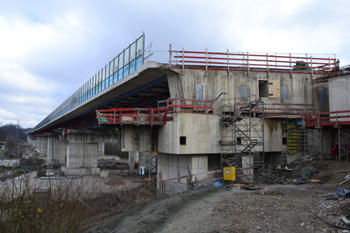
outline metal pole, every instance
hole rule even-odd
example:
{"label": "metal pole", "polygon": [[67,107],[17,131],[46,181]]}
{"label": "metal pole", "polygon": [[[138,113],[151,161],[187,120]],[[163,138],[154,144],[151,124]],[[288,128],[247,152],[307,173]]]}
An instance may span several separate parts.
{"label": "metal pole", "polygon": [[148,155],[149,169],[148,168],[149,172],[149,184],[150,186],[151,174],[151,169],[150,160],[150,156],[151,152],[149,152]]}
{"label": "metal pole", "polygon": [[229,75],[229,67],[230,69],[229,64],[230,64],[229,61],[229,49],[227,49],[227,70],[228,68],[227,73],[228,77]]}
{"label": "metal pole", "polygon": [[323,158],[323,134],[322,133],[323,131],[324,130],[320,129],[320,134],[321,148],[321,161]]}
{"label": "metal pole", "polygon": [[341,162],[341,152],[340,137],[340,128],[338,128],[338,148],[339,158],[339,162]]}
{"label": "metal pole", "polygon": [[247,52],[247,68],[248,74],[248,78],[250,78],[250,74],[249,65],[249,52]]}
{"label": "metal pole", "polygon": [[208,73],[208,58],[207,47],[206,50],[206,70],[205,74],[207,77]]}
{"label": "metal pole", "polygon": [[182,50],[182,75],[184,75],[184,47]]}
{"label": "metal pole", "polygon": [[268,53],[266,53],[267,69],[267,79],[269,79],[269,71],[268,58]]}
{"label": "metal pole", "polygon": [[291,57],[291,53],[289,53],[290,63],[290,78],[292,78],[292,66]]}

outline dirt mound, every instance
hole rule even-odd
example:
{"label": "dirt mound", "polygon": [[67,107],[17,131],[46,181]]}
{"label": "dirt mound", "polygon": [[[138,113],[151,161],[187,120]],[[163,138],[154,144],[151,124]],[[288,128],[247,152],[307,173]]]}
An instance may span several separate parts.
{"label": "dirt mound", "polygon": [[[102,224],[90,230],[89,232],[109,233],[117,229],[120,229],[115,232],[131,232],[135,233],[140,232],[156,232],[162,230],[168,223],[177,218],[184,217],[179,212],[185,208],[186,209],[191,210],[191,206],[197,204],[205,199],[215,194],[222,193],[222,192],[226,193],[229,191],[219,188],[210,186],[200,189],[201,190],[187,192],[171,196],[167,195],[156,196],[142,203],[140,203],[130,206],[121,214],[108,220]],[[199,216],[200,216],[200,213],[192,213]],[[205,208],[205,200],[202,207]],[[136,221],[133,221],[138,218],[140,218]]]}

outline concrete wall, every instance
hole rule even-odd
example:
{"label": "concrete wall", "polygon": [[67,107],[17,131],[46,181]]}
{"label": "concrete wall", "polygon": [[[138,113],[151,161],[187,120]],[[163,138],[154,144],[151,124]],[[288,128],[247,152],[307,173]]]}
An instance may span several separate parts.
{"label": "concrete wall", "polygon": [[123,128],[123,135],[121,145],[121,151],[125,152],[126,151],[151,151],[153,150],[152,146],[155,141],[151,141],[151,130],[153,130],[154,134],[152,134],[153,137],[157,137],[156,136],[157,131],[152,129],[151,126],[142,126],[124,125]]}
{"label": "concrete wall", "polygon": [[172,114],[173,117],[173,121],[168,121],[164,126],[159,128],[158,146],[157,148],[159,153],[184,154],[197,154],[220,153],[221,149],[219,145],[219,141],[221,137],[220,116],[214,115],[184,113],[183,113]]}
{"label": "concrete wall", "polygon": [[282,136],[282,119],[265,119],[264,126],[264,138],[265,138],[264,142],[265,152],[273,152],[282,151],[284,150]]}
{"label": "concrete wall", "polygon": [[[258,86],[259,80],[267,79],[267,72],[250,72],[250,78],[247,77],[247,72],[239,71],[231,71],[228,76],[226,71],[221,71],[209,70],[207,77],[204,70],[185,69],[185,74],[181,75],[168,77],[170,95],[175,98],[175,94],[186,99],[196,99],[196,84],[203,84],[203,98],[206,100],[214,100],[221,92],[226,92],[227,99],[241,98],[241,85],[247,85],[251,100],[259,100]],[[263,100],[268,103],[296,103],[315,104],[315,108],[324,111],[328,111],[328,88],[327,84],[319,84],[312,86],[311,74],[293,74],[291,79],[289,73],[269,73],[269,81],[274,80],[279,80],[278,98],[264,98]],[[282,99],[281,94],[281,86],[286,86],[288,90],[288,99]],[[325,93],[324,100],[320,99],[319,92],[323,92],[320,87],[324,88]],[[177,72],[182,73],[181,69],[173,69]],[[170,87],[172,84],[176,87]]]}
{"label": "concrete wall", "polygon": [[[328,83],[329,85],[329,100],[330,110],[331,112],[335,111],[350,110],[350,75],[345,75],[347,76],[343,76],[330,79]],[[342,118],[337,120],[341,121],[350,121],[350,119],[348,118]],[[350,115],[349,113],[345,113],[342,115]],[[341,115],[343,114],[338,114]]]}
{"label": "concrete wall", "polygon": [[[163,172],[162,176],[163,180],[189,175],[188,167],[192,174],[200,173],[208,171],[208,155],[180,155],[168,154],[158,153],[158,177],[161,177],[160,172]],[[166,181],[165,188],[165,193],[171,194],[174,193],[179,193],[184,191],[188,189],[187,184],[187,179],[181,179],[180,182],[178,180],[174,181]],[[193,183],[195,180],[200,181],[208,179],[208,175],[200,175],[192,178]]]}

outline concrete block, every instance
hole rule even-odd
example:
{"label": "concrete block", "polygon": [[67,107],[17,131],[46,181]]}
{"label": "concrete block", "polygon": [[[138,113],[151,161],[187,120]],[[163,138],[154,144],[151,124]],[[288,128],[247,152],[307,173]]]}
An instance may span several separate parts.
{"label": "concrete block", "polygon": [[107,171],[103,170],[100,172],[100,177],[103,178],[104,178],[108,177],[109,173]]}
{"label": "concrete block", "polygon": [[100,174],[101,171],[100,168],[90,168],[90,174],[92,175],[96,175]]}
{"label": "concrete block", "polygon": [[181,183],[170,181],[165,181],[164,184],[164,193],[167,194],[173,194],[180,193],[184,192],[188,190],[188,186],[187,183]]}

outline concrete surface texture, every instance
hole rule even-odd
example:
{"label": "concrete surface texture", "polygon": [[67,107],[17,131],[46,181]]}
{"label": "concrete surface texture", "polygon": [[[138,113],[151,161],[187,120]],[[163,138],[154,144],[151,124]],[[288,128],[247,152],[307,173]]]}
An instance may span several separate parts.
{"label": "concrete surface texture", "polygon": [[171,115],[173,116],[173,121],[170,121],[165,125],[159,129],[158,152],[162,153],[179,154],[192,154],[215,153],[220,153],[220,147],[218,143],[221,137],[220,116],[214,115],[182,113],[176,113]]}
{"label": "concrete surface texture", "polygon": [[[315,104],[315,108],[324,111],[328,111],[328,100],[327,95],[323,96],[325,98],[321,100],[318,92],[322,90],[318,88],[314,90],[310,74],[293,74],[292,78],[290,78],[290,74],[282,73],[270,73],[267,80],[267,71],[257,72],[251,72],[251,78],[248,78],[246,72],[238,71],[229,72],[229,76],[226,71],[209,70],[207,75],[205,75],[205,70],[195,69],[185,69],[185,74],[177,76],[175,80],[174,76],[168,86],[173,85],[177,86],[176,93],[172,93],[172,88],[170,88],[172,98],[176,94],[186,99],[196,99],[196,85],[203,84],[203,99],[208,100],[214,100],[222,93],[226,93],[227,99],[241,98],[241,86],[247,86],[248,95],[251,100],[257,100],[260,98],[259,93],[259,82],[262,80],[268,81],[271,94],[276,93],[270,97],[261,97],[267,103],[284,103]],[[287,98],[282,99],[281,90],[281,86],[287,87]],[[324,84],[318,84],[318,87],[323,87],[327,93],[328,85],[323,83]],[[179,73],[183,72],[179,69],[174,69],[173,70]],[[274,84],[278,81],[279,85]]]}
{"label": "concrete surface texture", "polygon": [[[349,79],[350,75],[344,75],[346,76],[342,76],[330,79],[328,83],[329,83],[329,100],[330,110],[331,112],[349,110],[350,102],[350,81]],[[350,121],[350,118],[339,118],[338,121]],[[340,113],[339,116],[345,115],[349,115],[349,113]],[[337,119],[332,119],[333,122]],[[335,113],[331,115],[335,116]]]}

